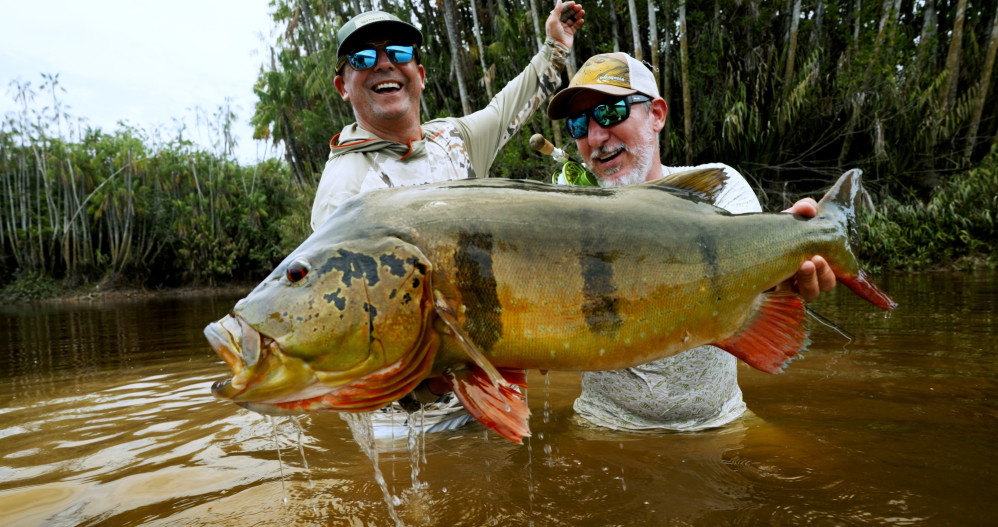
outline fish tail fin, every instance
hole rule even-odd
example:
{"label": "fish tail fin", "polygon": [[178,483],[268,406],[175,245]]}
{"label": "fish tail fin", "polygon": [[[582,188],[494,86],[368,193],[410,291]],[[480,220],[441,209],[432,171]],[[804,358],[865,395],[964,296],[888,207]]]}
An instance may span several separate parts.
{"label": "fish tail fin", "polygon": [[802,300],[793,293],[771,291],[763,293],[760,297],[760,304],[745,326],[736,335],[713,344],[759,370],[768,373],[780,373],[805,350],[808,343],[807,332],[804,325],[806,314]]}
{"label": "fish tail fin", "polygon": [[843,254],[838,257],[826,258],[837,280],[842,283],[863,299],[887,311],[893,310],[898,304],[870,280],[860,267],[853,248],[853,240],[858,240],[857,210],[869,205],[869,198],[862,186],[861,180],[862,170],[852,169],[843,174],[819,202],[815,218],[823,218],[844,225],[849,243]]}
{"label": "fish tail fin", "polygon": [[505,438],[518,444],[522,442],[522,438],[530,435],[528,420],[530,413],[523,394],[510,385],[516,385],[526,389],[526,380],[523,370],[497,369],[506,382],[497,385],[481,368],[472,367],[468,369],[449,372],[446,376],[454,393],[470,415]]}

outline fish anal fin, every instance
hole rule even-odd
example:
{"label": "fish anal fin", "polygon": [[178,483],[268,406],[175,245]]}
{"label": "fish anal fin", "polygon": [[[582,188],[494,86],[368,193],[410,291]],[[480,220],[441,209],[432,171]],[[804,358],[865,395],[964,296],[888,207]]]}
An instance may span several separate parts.
{"label": "fish anal fin", "polygon": [[855,275],[840,274],[833,268],[837,280],[847,287],[863,299],[887,311],[891,311],[897,306],[896,302],[867,277],[866,273],[861,270]]}
{"label": "fish anal fin", "polygon": [[471,368],[448,372],[446,377],[450,382],[450,388],[471,416],[503,437],[518,444],[522,442],[522,438],[530,435],[528,420],[530,413],[523,395],[511,386],[511,383],[526,388],[524,373],[520,370],[499,370],[505,381],[497,387],[480,368]]}
{"label": "fish anal fin", "polygon": [[806,348],[808,343],[807,332],[804,326],[806,314],[802,300],[794,294],[779,292],[768,292],[761,295],[761,304],[743,329],[728,339],[714,343],[714,345],[730,353],[758,370],[769,373],[779,373]]}

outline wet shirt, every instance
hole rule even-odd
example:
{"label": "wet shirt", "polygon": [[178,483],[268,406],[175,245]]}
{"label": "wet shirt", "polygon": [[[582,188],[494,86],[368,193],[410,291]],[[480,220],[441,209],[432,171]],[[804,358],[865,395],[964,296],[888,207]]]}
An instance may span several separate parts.
{"label": "wet shirt", "polygon": [[314,231],[344,201],[355,195],[372,189],[413,185],[474,177],[486,177],[499,150],[522,126],[561,83],[560,74],[569,50],[561,43],[548,38],[523,72],[505,86],[490,102],[486,108],[461,118],[445,118],[428,121],[422,125],[422,137],[405,145],[381,139],[354,123],[346,127],[332,139],[329,158],[323,172],[313,205],[311,224]]}
{"label": "wet shirt", "polygon": [[[620,430],[641,430],[658,429],[680,431],[692,431],[722,426],[741,416],[746,409],[737,380],[737,358],[720,349],[709,345],[695,348],[667,358],[623,370],[582,373],[582,393],[574,402],[574,408],[580,417],[595,425]],[[725,164],[713,163],[692,167],[663,167],[663,176],[695,168],[723,168],[728,178],[724,188],[715,201],[716,205],[734,214],[761,212],[759,201],[749,185],[737,171]]]}

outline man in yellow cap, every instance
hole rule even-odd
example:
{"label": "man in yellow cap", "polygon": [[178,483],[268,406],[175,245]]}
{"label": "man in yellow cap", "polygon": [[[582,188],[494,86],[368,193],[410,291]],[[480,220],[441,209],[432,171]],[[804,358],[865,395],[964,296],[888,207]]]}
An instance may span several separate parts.
{"label": "man in yellow cap", "polygon": [[[625,53],[609,53],[591,57],[571,80],[569,87],[555,95],[546,111],[551,119],[564,119],[583,159],[601,186],[609,187],[644,182],[693,168],[722,168],[728,179],[714,204],[733,213],[761,212],[759,201],[746,180],[732,167],[718,163],[689,167],[664,166],[660,160],[658,134],[663,129],[668,108],[659,94],[654,74],[643,64]],[[593,424],[620,430],[660,429],[690,431],[722,426],[741,416],[746,409],[737,380],[737,358],[713,346],[703,346],[671,357],[625,370],[583,373],[581,394],[573,406],[580,417]],[[784,286],[796,289],[802,298],[809,301],[835,286],[835,276],[823,258],[816,256],[802,264],[794,280]],[[797,203],[788,211],[814,217],[816,204],[813,199],[808,198]]]}

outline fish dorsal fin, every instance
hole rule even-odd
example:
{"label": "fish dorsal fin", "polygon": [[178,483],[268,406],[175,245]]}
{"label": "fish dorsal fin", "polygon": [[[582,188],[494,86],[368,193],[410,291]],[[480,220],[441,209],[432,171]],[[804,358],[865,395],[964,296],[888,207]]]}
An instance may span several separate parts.
{"label": "fish dorsal fin", "polygon": [[643,184],[643,185],[669,191],[687,197],[713,204],[724,188],[728,177],[723,168],[704,168],[702,169],[694,169],[677,172]]}
{"label": "fish dorsal fin", "polygon": [[446,378],[450,383],[453,392],[470,415],[505,438],[518,444],[522,442],[522,438],[530,435],[528,420],[530,413],[523,394],[515,389],[512,384],[526,389],[525,375],[522,370],[499,369],[503,382],[498,388],[481,368],[474,367],[447,372]]}
{"label": "fish dorsal fin", "polygon": [[792,293],[776,292],[766,292],[760,296],[761,303],[745,325],[737,334],[714,345],[730,353],[758,370],[769,373],[779,373],[806,348],[808,343],[807,332],[803,324],[806,317],[806,313],[802,300]]}

